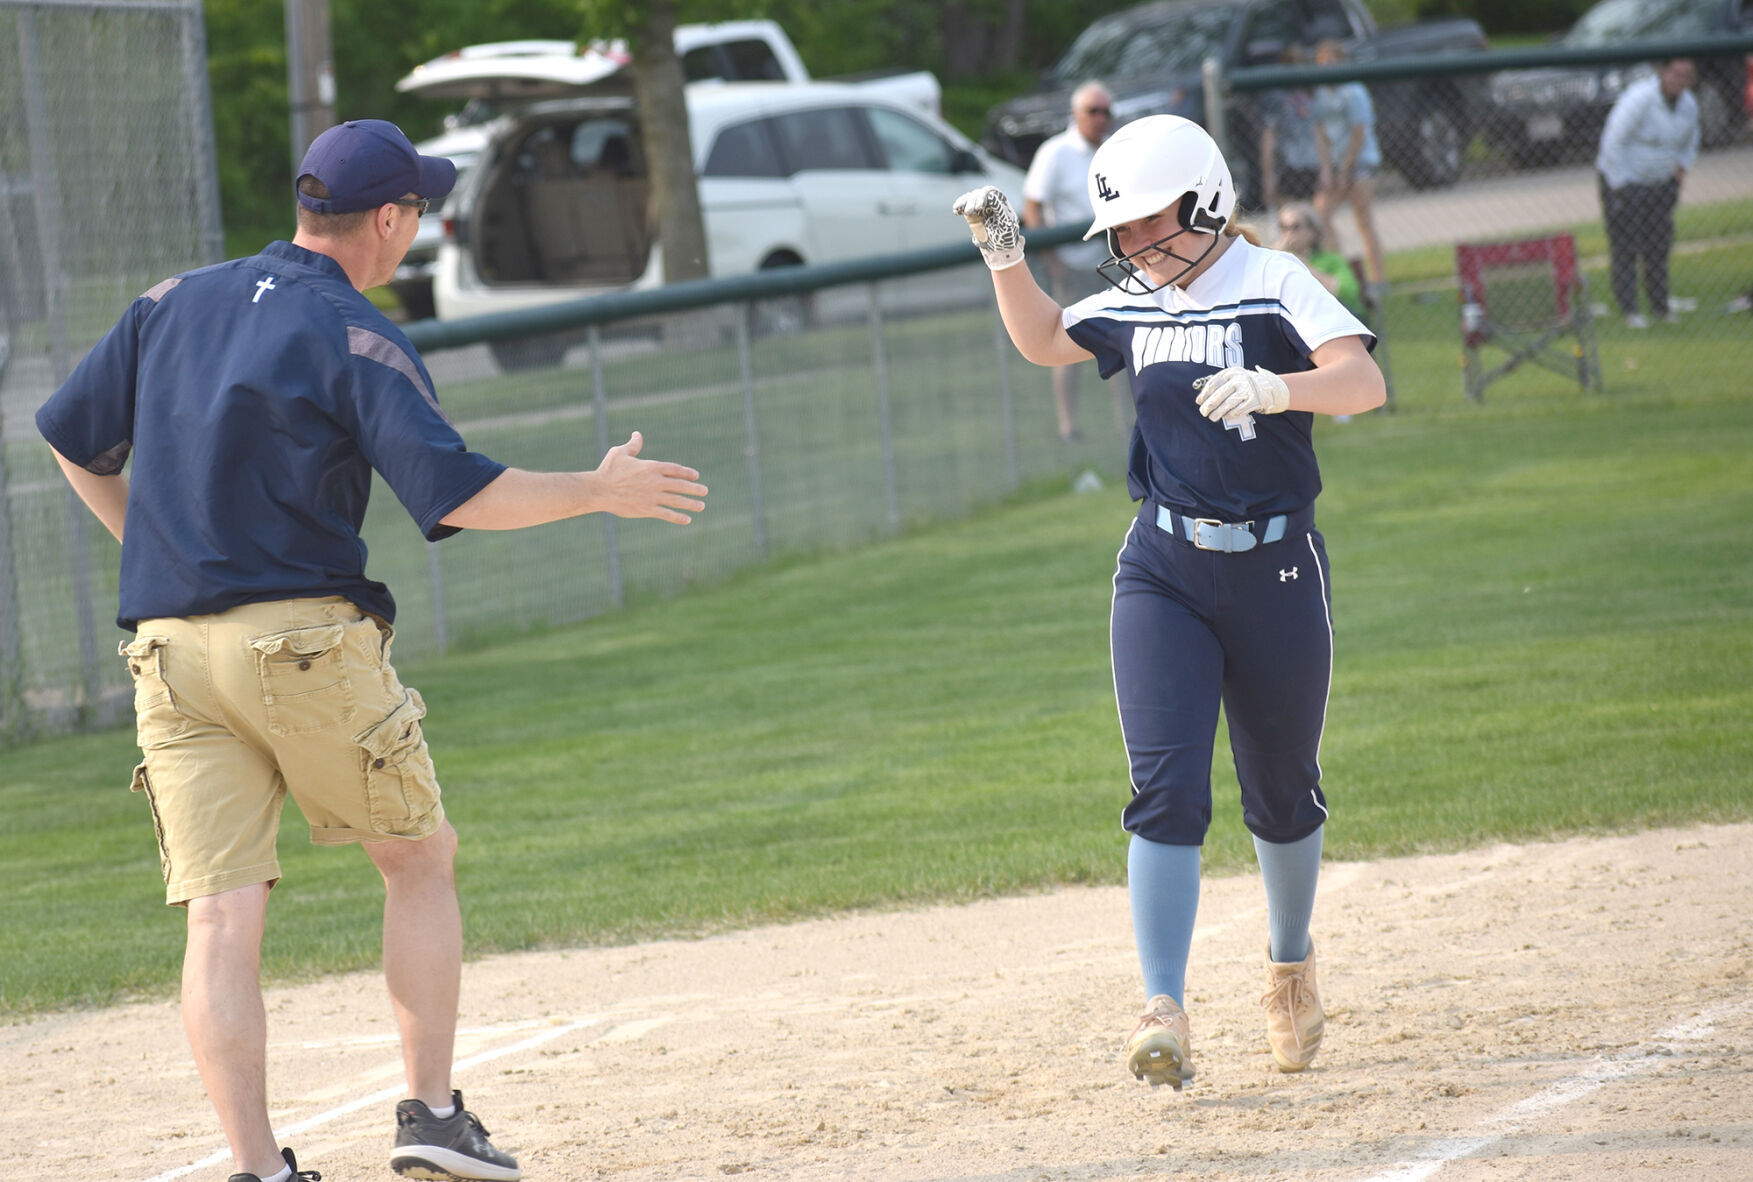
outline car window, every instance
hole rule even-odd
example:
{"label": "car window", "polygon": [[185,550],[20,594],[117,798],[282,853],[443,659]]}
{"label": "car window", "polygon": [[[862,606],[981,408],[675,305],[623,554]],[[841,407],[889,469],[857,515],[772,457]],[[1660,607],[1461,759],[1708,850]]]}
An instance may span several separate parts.
{"label": "car window", "polygon": [[1081,34],[1049,73],[1059,83],[1068,85],[1090,79],[1115,79],[1146,72],[1198,69],[1206,57],[1220,54],[1233,12],[1229,7],[1202,7],[1173,11],[1145,26],[1122,18],[1098,21]]}
{"label": "car window", "polygon": [[1356,33],[1346,9],[1340,0],[1305,0],[1304,6],[1307,16],[1306,40],[1311,43],[1330,38],[1345,40],[1354,37]]}
{"label": "car window", "polygon": [[1294,3],[1282,2],[1264,6],[1251,16],[1245,40],[1251,52],[1256,43],[1271,42],[1281,47],[1303,43],[1304,37],[1301,15]]}
{"label": "car window", "polygon": [[729,177],[781,177],[787,174],[779,159],[766,120],[754,120],[722,129],[713,144],[703,170],[703,175]]}
{"label": "car window", "polygon": [[886,108],[872,107],[867,111],[872,129],[889,168],[895,171],[950,175],[955,151],[942,137],[912,118]]}
{"label": "car window", "polygon": [[1717,0],[1606,0],[1583,15],[1564,38],[1564,43],[1571,46],[1594,46],[1654,36],[1673,37],[1712,32],[1716,27],[1714,16],[1718,9]]}
{"label": "car window", "polygon": [[740,82],[785,82],[785,68],[774,55],[772,46],[757,38],[745,41],[728,41],[721,45],[703,45],[682,55],[682,77],[690,82],[699,82],[708,78],[725,78]]}
{"label": "car window", "polygon": [[710,79],[721,79],[725,77],[725,71],[718,54],[718,47],[713,45],[696,48],[687,52],[682,56],[682,67],[685,81],[692,82]]}
{"label": "car window", "polygon": [[769,124],[778,142],[783,160],[789,173],[810,170],[858,170],[880,167],[869,151],[855,111],[850,108],[826,108],[792,112],[771,117]]}
{"label": "car window", "polygon": [[576,168],[583,172],[598,168],[621,175],[631,175],[636,169],[632,146],[635,138],[631,125],[624,120],[603,118],[580,123],[573,130],[569,147],[571,158]]}
{"label": "car window", "polygon": [[758,81],[763,80],[786,81],[786,74],[769,43],[763,40],[753,39],[727,43],[722,47],[733,68],[732,76],[740,80]]}

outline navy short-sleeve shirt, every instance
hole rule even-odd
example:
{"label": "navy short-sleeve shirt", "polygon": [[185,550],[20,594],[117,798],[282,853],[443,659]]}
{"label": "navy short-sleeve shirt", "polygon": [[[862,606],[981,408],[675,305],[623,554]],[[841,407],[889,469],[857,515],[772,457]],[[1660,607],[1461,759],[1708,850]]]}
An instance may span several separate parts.
{"label": "navy short-sleeve shirt", "polygon": [[119,625],[132,630],[141,619],[208,614],[253,601],[339,595],[388,620],[396,608],[387,587],[365,576],[366,548],[360,534],[375,468],[431,541],[458,531],[439,522],[502,473],[504,465],[469,450],[435,399],[430,374],[405,336],[355,289],[334,259],[278,241],[256,256],[207,267],[166,280],[136,300],[36,415],[41,435],[66,459],[100,475],[117,473],[132,453],[121,568]]}
{"label": "navy short-sleeve shirt", "polygon": [[1279,375],[1313,369],[1312,352],[1326,341],[1355,334],[1373,348],[1375,337],[1292,256],[1235,238],[1217,262],[1185,288],[1169,287],[1140,297],[1109,290],[1064,309],[1061,320],[1072,339],[1095,357],[1104,378],[1127,369],[1137,410],[1127,472],[1131,495],[1193,515],[1237,521],[1299,511],[1313,502],[1322,487],[1311,436],[1313,414],[1295,411],[1210,421],[1199,412],[1193,380],[1229,367],[1262,368]]}

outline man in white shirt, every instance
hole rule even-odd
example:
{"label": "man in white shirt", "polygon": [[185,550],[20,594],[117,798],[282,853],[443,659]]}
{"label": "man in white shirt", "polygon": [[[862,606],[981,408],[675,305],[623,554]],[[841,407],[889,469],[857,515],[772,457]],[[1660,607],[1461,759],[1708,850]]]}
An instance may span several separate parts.
{"label": "man in white shirt", "polygon": [[1627,87],[1611,110],[1603,131],[1596,163],[1610,252],[1612,291],[1629,328],[1647,328],[1648,320],[1639,312],[1637,296],[1639,259],[1651,314],[1672,322],[1676,317],[1669,304],[1668,259],[1674,236],[1674,214],[1681,182],[1697,156],[1700,135],[1697,103],[1691,92],[1697,78],[1693,61],[1676,57],[1660,64],[1658,72]]}
{"label": "man in white shirt", "polygon": [[[1022,225],[1029,228],[1067,224],[1086,226],[1095,219],[1088,193],[1088,167],[1097,147],[1105,140],[1112,125],[1111,96],[1101,82],[1091,81],[1080,86],[1072,96],[1072,121],[1065,131],[1042,142],[1031,163],[1023,187]],[[1104,238],[1071,244],[1044,253],[1048,286],[1059,305],[1068,306],[1107,287],[1107,283],[1095,269],[1108,257]],[[1081,438],[1076,423],[1076,369],[1069,365],[1051,369],[1060,438],[1068,442]]]}

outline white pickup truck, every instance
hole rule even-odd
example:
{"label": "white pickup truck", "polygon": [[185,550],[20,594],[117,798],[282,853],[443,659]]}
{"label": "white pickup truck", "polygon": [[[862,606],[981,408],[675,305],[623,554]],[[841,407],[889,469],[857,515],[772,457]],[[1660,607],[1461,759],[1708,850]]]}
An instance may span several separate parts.
{"label": "white pickup truck", "polygon": [[[513,106],[585,92],[624,69],[632,59],[623,41],[598,41],[585,44],[556,40],[523,40],[470,46],[419,65],[395,85],[398,92],[434,99],[465,100],[460,111],[445,118],[445,132],[416,146],[422,153],[449,157],[457,164],[460,182],[489,140],[491,122]],[[677,26],[675,42],[686,82],[693,86],[718,82],[812,82],[813,78],[783,28],[771,20],[741,20]],[[433,316],[431,280],[443,227],[438,216],[422,219],[417,235],[391,285],[411,320]],[[941,88],[935,76],[924,71],[874,73],[835,80],[919,109],[934,118],[940,116]]]}

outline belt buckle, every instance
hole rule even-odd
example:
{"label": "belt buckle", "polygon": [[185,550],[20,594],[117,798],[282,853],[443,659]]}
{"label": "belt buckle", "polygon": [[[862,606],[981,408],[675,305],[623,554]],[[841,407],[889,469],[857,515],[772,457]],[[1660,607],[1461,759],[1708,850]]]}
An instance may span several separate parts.
{"label": "belt buckle", "polygon": [[[1191,540],[1197,548],[1208,551],[1232,553],[1250,550],[1255,546],[1256,540],[1251,530],[1252,522],[1228,523],[1215,519],[1193,519],[1194,527]],[[1215,538],[1222,542],[1217,545],[1208,545],[1202,540],[1201,531],[1208,527]],[[1246,539],[1245,544],[1236,545],[1238,533]]]}
{"label": "belt buckle", "polygon": [[[1196,547],[1203,550],[1227,552],[1229,549],[1225,523],[1216,519],[1202,519],[1195,519],[1191,540]],[[1202,531],[1207,528],[1211,530],[1214,537],[1223,541],[1223,545],[1207,545],[1203,539]]]}

